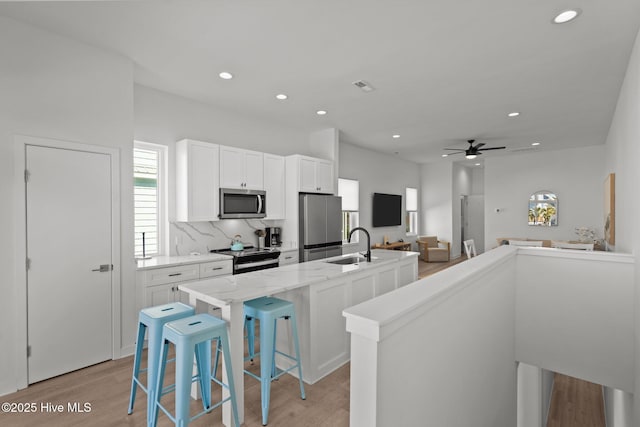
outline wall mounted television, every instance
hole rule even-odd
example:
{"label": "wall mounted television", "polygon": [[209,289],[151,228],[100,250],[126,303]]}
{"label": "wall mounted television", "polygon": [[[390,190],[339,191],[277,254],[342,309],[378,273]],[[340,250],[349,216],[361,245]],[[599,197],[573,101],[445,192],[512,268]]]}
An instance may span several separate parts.
{"label": "wall mounted television", "polygon": [[402,215],[402,196],[398,195],[379,193],[373,193],[372,216],[372,223],[373,227],[393,226],[397,226],[401,225]]}

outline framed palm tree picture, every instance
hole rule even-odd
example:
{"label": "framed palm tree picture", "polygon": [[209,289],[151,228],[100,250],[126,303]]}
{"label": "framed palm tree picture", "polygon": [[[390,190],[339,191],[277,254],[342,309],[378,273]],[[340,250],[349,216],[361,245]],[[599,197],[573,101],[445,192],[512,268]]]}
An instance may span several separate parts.
{"label": "framed palm tree picture", "polygon": [[558,198],[556,194],[548,191],[538,191],[530,196],[528,208],[528,225],[537,226],[558,226]]}

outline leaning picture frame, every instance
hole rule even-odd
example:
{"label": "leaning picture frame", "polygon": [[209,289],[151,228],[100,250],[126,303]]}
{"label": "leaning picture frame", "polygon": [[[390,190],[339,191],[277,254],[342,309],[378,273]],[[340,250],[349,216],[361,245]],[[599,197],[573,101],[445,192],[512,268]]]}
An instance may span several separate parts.
{"label": "leaning picture frame", "polygon": [[604,182],[604,240],[610,245],[615,245],[615,173],[609,173]]}

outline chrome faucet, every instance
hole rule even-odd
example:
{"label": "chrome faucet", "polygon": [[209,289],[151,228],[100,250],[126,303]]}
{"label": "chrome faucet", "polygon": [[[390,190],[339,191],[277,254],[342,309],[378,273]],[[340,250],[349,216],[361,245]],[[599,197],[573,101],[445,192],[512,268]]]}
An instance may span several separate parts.
{"label": "chrome faucet", "polygon": [[359,230],[364,232],[366,234],[367,240],[367,250],[365,256],[367,262],[371,262],[371,252],[370,237],[369,233],[365,228],[361,227],[356,227],[350,231],[348,238],[349,243],[354,232]]}

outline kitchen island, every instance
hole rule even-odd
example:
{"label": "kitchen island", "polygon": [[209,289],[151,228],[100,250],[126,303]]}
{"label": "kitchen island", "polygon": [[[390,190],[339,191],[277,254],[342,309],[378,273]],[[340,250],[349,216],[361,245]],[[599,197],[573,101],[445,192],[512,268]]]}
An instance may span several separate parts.
{"label": "kitchen island", "polygon": [[[350,360],[349,341],[342,310],[393,290],[417,280],[418,264],[418,253],[412,252],[373,250],[371,263],[361,262],[353,264],[334,264],[359,255],[351,254],[331,258],[220,278],[201,280],[179,285],[179,289],[189,295],[190,304],[196,307],[196,312],[207,312],[211,306],[220,308],[221,316],[229,325],[231,355],[240,421],[244,420],[244,327],[243,301],[266,296],[274,296],[294,302],[298,319],[298,325],[304,382],[312,384]],[[291,353],[291,340],[287,340],[288,324],[280,320],[277,348]],[[228,426],[232,425],[230,405],[226,403],[223,408],[223,423]],[[277,358],[276,363],[284,369],[288,366],[289,360]]]}

